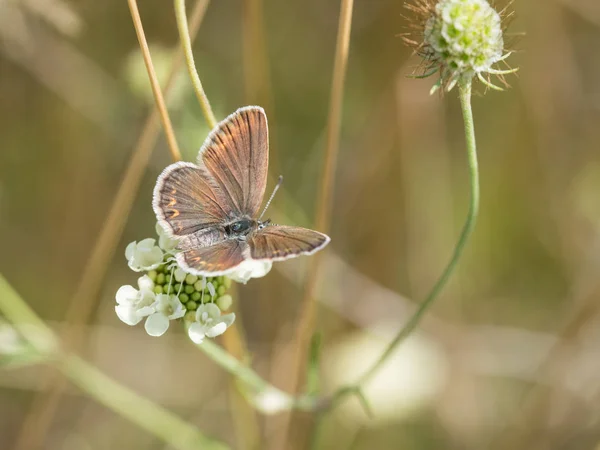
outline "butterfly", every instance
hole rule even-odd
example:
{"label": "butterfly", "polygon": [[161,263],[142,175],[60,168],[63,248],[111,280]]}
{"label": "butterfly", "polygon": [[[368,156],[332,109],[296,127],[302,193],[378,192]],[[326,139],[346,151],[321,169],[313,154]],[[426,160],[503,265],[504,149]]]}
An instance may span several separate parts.
{"label": "butterfly", "polygon": [[194,275],[209,276],[225,275],[232,272],[245,261],[280,261],[302,255],[310,255],[323,248],[331,241],[325,234],[305,228],[272,224],[270,220],[260,221],[279,185],[275,189],[261,215],[257,217],[266,189],[268,166],[268,127],[266,114],[262,108],[257,106],[247,106],[239,109],[218,124],[209,134],[199,152],[196,163],[180,162],[169,165],[159,176],[153,193],[153,208],[159,223],[168,235],[178,240],[176,259],[180,267]]}

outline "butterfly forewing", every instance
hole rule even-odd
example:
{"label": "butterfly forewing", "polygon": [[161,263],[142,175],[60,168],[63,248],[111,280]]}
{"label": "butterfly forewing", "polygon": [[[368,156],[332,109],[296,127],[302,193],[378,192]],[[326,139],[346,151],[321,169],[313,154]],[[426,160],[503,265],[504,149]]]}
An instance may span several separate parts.
{"label": "butterfly forewing", "polygon": [[191,249],[179,252],[176,256],[177,262],[181,267],[187,271],[197,275],[210,276],[215,276],[222,275],[229,272],[244,261],[248,246],[245,242],[236,240],[228,240],[206,247]]}
{"label": "butterfly forewing", "polygon": [[205,170],[191,163],[180,162],[168,166],[160,175],[154,190],[153,207],[159,221],[165,230],[170,231],[172,235],[181,236],[191,234],[199,230],[215,226],[228,219],[231,213],[227,208],[227,201],[220,188]]}
{"label": "butterfly forewing", "polygon": [[239,216],[255,217],[261,206],[266,186],[268,167],[268,129],[266,115],[261,107],[252,106],[239,109],[219,124],[216,129],[211,132],[198,156],[198,164],[205,167],[214,179],[217,184],[230,200],[231,206]]}
{"label": "butterfly forewing", "polygon": [[297,256],[311,254],[321,249],[329,242],[330,238],[323,234],[312,230],[299,227],[289,226],[272,225],[259,230],[254,233],[247,242],[250,248],[250,255],[252,259],[283,260]]}

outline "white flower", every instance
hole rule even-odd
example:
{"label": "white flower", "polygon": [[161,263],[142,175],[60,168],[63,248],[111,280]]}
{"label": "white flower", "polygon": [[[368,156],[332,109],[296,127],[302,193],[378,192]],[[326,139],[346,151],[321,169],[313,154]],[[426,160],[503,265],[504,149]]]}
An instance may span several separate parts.
{"label": "white flower", "polygon": [[173,252],[178,244],[178,241],[168,236],[162,227],[157,221],[155,228],[156,232],[159,237],[159,247],[163,249],[166,252]]}
{"label": "white flower", "polygon": [[182,303],[176,295],[158,294],[153,305],[155,312],[148,317],[145,324],[145,329],[148,334],[152,336],[160,336],[166,332],[169,327],[169,321],[183,317],[186,311]]}
{"label": "white flower", "polygon": [[117,303],[115,310],[120,320],[129,325],[135,325],[140,322],[143,318],[155,312],[153,305],[155,301],[155,295],[152,290],[153,286],[153,282],[148,276],[144,275],[138,279],[138,284],[139,290],[129,285],[121,286],[116,293],[116,299]]}
{"label": "white flower", "polygon": [[161,265],[163,261],[163,251],[159,247],[155,245],[156,240],[150,237],[139,242],[131,242],[126,248],[125,255],[128,261],[128,264],[131,269],[137,272],[151,270],[155,269]]}
{"label": "white flower", "polygon": [[195,322],[190,325],[188,329],[188,334],[190,338],[194,343],[198,344],[202,343],[205,337],[213,338],[225,332],[228,327],[232,325],[235,319],[235,314],[233,313],[221,315],[221,311],[215,304],[209,303],[198,306],[196,313]]}
{"label": "white flower", "polygon": [[237,282],[245,284],[251,278],[257,278],[265,276],[272,268],[272,262],[268,261],[260,261],[247,259],[240,264],[235,271],[227,275],[228,277]]}

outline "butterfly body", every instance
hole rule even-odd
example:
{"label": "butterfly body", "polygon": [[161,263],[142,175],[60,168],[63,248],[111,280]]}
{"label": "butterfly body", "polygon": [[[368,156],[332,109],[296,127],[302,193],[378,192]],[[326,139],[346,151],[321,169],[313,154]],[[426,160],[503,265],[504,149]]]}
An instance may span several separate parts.
{"label": "butterfly body", "polygon": [[275,261],[316,252],[329,243],[329,237],[321,233],[299,227],[275,225],[268,220],[261,222],[258,215],[266,187],[268,163],[268,132],[266,116],[262,108],[253,106],[239,109],[217,125],[207,138],[199,153],[197,164],[181,162],[170,165],[159,176],[154,192],[153,207],[160,224],[169,235],[177,239],[179,252],[176,256],[179,265],[191,273],[208,276],[224,275],[233,271],[246,260]]}

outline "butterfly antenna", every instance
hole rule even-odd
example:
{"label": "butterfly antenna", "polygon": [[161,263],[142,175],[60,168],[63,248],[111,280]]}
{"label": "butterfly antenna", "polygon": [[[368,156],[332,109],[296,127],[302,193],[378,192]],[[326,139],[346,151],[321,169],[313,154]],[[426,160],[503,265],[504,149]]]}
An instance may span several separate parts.
{"label": "butterfly antenna", "polygon": [[257,219],[260,221],[264,215],[268,208],[276,193],[280,187],[283,181],[283,177],[281,174],[278,179],[278,181],[272,193],[263,210],[259,218]]}

